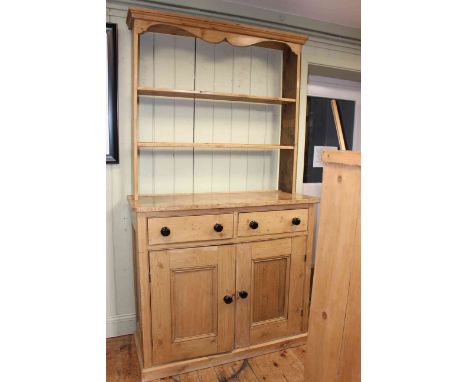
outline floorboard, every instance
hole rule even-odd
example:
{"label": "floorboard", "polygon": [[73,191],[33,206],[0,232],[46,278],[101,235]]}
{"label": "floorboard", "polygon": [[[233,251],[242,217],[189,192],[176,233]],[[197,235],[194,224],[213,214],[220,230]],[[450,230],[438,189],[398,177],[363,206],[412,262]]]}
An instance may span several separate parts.
{"label": "floorboard", "polygon": [[[303,364],[304,360],[305,346],[301,346],[240,361],[160,379],[155,382],[273,382],[299,382],[303,381],[304,368]],[[133,336],[129,335],[107,339],[106,354],[107,367],[106,368],[107,382],[140,382],[140,376],[137,356]]]}

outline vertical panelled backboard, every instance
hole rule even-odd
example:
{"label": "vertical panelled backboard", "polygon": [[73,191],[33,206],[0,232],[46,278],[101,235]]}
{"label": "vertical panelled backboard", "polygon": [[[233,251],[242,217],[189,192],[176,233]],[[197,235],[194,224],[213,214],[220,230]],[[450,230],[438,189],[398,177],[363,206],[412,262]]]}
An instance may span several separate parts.
{"label": "vertical panelled backboard", "polygon": [[[195,70],[195,90],[208,91],[214,91],[214,45],[193,39],[196,41],[196,48],[195,59],[196,63]],[[214,101],[195,100],[194,142],[213,142],[213,127],[214,105]],[[212,192],[213,157],[211,150],[194,149],[194,179],[196,179],[193,192]]]}
{"label": "vertical panelled backboard", "polygon": [[[140,35],[140,86],[248,94],[253,95],[281,96],[282,51],[258,47],[234,47],[228,43],[212,44],[191,37],[167,35],[156,33],[145,33]],[[279,154],[278,150],[251,150],[229,149],[215,150],[184,148],[145,148],[140,151],[140,194],[199,192],[220,192],[277,189],[278,178]],[[144,141],[248,143],[280,143],[281,106],[232,102],[139,96],[139,140]]]}
{"label": "vertical panelled backboard", "polygon": [[[214,72],[212,77],[214,81],[212,89],[216,92],[223,92],[232,93],[233,81],[233,47],[226,42],[214,45]],[[232,134],[232,109],[237,106],[230,102],[214,102],[213,107],[213,135],[212,133],[213,142],[230,143]],[[212,150],[213,164],[213,170],[211,184],[211,190],[214,192],[225,192],[230,191],[230,160],[231,162],[230,150]]]}
{"label": "vertical panelled backboard", "polygon": [[[194,90],[194,39],[189,37],[150,33],[140,35],[140,86]],[[152,97],[139,97],[139,140],[146,141],[193,142],[193,125],[194,105],[192,100],[184,99]],[[160,193],[191,192],[193,185],[193,149],[145,149],[140,151],[140,193],[145,194]]]}

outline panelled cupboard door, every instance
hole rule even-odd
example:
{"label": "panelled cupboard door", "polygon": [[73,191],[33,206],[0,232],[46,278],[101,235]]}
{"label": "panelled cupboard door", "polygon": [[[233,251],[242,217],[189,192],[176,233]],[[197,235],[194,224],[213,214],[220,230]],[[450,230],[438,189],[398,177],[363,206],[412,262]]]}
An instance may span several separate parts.
{"label": "panelled cupboard door", "polygon": [[[203,356],[232,350],[234,346],[235,284],[235,264],[234,247],[230,245],[168,250],[150,252],[152,328],[153,338],[153,363],[161,363]],[[227,304],[224,300],[224,296],[232,297],[232,302]]]}
{"label": "panelled cupboard door", "polygon": [[300,333],[302,320],[304,272],[305,268],[304,257],[306,249],[306,236],[242,244],[238,244],[236,248],[236,263],[237,267],[236,284],[237,292],[236,315],[236,347],[242,347],[256,344],[277,338]]}

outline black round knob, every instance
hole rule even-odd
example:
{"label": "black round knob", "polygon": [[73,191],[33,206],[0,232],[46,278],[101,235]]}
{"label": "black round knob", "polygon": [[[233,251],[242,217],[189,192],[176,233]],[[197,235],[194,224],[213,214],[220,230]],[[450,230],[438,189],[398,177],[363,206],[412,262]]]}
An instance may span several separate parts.
{"label": "black round knob", "polygon": [[295,225],[300,225],[301,221],[300,218],[294,217],[292,220],[292,224]]}
{"label": "black round knob", "polygon": [[243,299],[247,298],[248,296],[248,292],[243,290],[242,290],[238,292],[239,297]]}
{"label": "black round knob", "polygon": [[258,228],[258,224],[257,222],[253,220],[254,221],[250,221],[249,225],[251,229],[256,229]]}
{"label": "black round knob", "polygon": [[213,228],[215,228],[213,229],[217,232],[222,232],[223,230],[223,225],[218,223],[216,223]]}
{"label": "black round knob", "polygon": [[230,304],[234,301],[233,300],[232,296],[229,295],[225,295],[223,299],[226,304]]}
{"label": "black round knob", "polygon": [[162,227],[160,233],[161,231],[161,235],[165,236],[169,236],[170,234],[170,229],[167,227]]}

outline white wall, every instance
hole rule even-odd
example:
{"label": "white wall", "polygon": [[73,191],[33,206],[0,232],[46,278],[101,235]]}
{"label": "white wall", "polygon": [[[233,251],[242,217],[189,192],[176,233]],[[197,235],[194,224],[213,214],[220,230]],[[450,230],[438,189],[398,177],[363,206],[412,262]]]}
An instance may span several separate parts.
{"label": "white wall", "polygon": [[107,240],[107,278],[107,336],[113,336],[132,332],[135,327],[135,319],[132,248],[131,235],[131,221],[126,196],[132,193],[131,188],[131,163],[130,159],[131,147],[131,36],[125,22],[124,13],[120,12],[116,14],[108,8],[107,22],[118,23],[118,122],[120,163],[116,165],[106,165],[107,181],[107,211],[106,218]]}
{"label": "white wall", "polygon": [[[141,85],[272,95],[280,95],[281,56],[278,51],[255,47],[245,49],[232,47],[226,44],[210,45],[198,40],[194,59],[195,42],[194,38],[147,34],[142,37]],[[106,165],[107,173],[107,337],[133,332],[135,326],[131,232],[130,216],[126,198],[131,192],[131,33],[125,24],[126,6],[119,3],[107,3],[107,22],[118,23],[119,138],[120,165]],[[246,105],[205,101],[177,100],[144,97],[140,99],[140,139],[177,141],[257,143],[279,143],[280,108],[274,105]],[[234,150],[229,151],[177,150],[168,149],[161,151],[146,150],[141,161],[141,193],[225,191],[267,189],[276,188],[277,180],[278,153],[257,151],[245,152]],[[318,39],[311,48],[304,47],[303,68],[309,62],[359,70],[355,51],[347,46],[329,45]],[[305,114],[301,96],[301,116]],[[300,177],[302,186],[302,167],[299,167]],[[300,166],[303,158],[301,153],[299,157]]]}

